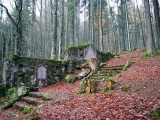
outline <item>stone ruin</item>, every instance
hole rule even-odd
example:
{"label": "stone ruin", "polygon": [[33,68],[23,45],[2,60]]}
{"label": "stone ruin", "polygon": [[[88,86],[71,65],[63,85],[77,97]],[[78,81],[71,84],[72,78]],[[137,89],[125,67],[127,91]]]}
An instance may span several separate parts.
{"label": "stone ruin", "polygon": [[64,76],[65,75],[65,71],[61,61],[50,60],[33,58],[23,57],[13,55],[10,60],[9,60],[5,62],[4,73],[4,81],[2,82],[6,83],[7,88],[8,87],[27,86],[32,87],[30,86],[37,87],[41,87],[56,83],[57,82],[61,80]]}

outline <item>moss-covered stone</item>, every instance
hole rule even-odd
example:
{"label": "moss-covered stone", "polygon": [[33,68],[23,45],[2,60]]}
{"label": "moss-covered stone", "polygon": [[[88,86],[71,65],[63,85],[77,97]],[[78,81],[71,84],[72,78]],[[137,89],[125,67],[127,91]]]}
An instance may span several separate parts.
{"label": "moss-covered stone", "polygon": [[76,77],[71,75],[72,74],[67,74],[65,78],[64,79],[65,82],[72,83],[76,80]]}
{"label": "moss-covered stone", "polygon": [[[6,83],[8,87],[15,87],[24,85],[27,86],[41,86],[39,87],[48,85],[53,84],[61,80],[65,75],[65,67],[63,67],[62,63],[61,61],[57,61],[49,59],[50,60],[45,59],[41,59],[35,58],[26,57],[14,55],[10,55],[10,58],[8,62],[7,61],[7,66],[5,71],[6,73]],[[46,73],[46,77],[45,81],[46,81],[45,83],[43,79],[42,82],[37,79],[38,71],[38,67],[41,67],[39,66],[43,66],[47,69]],[[62,68],[64,68],[64,69],[63,71]]]}
{"label": "moss-covered stone", "polygon": [[65,52],[65,60],[66,60],[70,61],[67,67],[69,68],[68,71],[68,73],[70,73],[74,70],[70,68],[76,68],[74,67],[78,66],[86,61],[85,59],[85,55],[86,55],[88,50],[91,49],[92,49],[95,54],[95,55],[99,60],[100,62],[104,62],[114,57],[114,55],[108,52],[102,52],[96,49],[92,44],[86,43],[85,44],[81,44],[77,46],[73,46],[73,45],[68,48],[67,49]]}
{"label": "moss-covered stone", "polygon": [[15,98],[16,96],[16,89],[17,91],[16,87],[11,87],[13,88],[9,88],[7,91],[6,97],[9,98]]}

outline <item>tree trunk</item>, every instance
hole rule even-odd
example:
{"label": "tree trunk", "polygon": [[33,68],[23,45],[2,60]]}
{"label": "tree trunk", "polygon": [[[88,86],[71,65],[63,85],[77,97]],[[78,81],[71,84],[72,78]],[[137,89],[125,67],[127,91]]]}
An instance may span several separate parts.
{"label": "tree trunk", "polygon": [[155,49],[154,45],[153,34],[151,20],[150,9],[149,0],[144,0],[145,14],[146,19],[147,31],[148,35],[147,33],[147,53],[150,53],[148,54],[152,53],[151,54],[154,53],[155,53]]}
{"label": "tree trunk", "polygon": [[158,0],[153,0],[154,12],[156,25],[156,29],[158,38],[157,43],[158,47],[160,44],[160,23],[159,10],[159,5]]}

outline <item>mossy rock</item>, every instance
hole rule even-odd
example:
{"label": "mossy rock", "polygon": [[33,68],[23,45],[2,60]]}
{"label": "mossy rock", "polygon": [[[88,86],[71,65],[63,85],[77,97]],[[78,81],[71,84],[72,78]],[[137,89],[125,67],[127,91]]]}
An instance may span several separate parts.
{"label": "mossy rock", "polygon": [[11,87],[13,88],[9,88],[7,91],[6,96],[8,98],[12,98],[16,97],[16,91],[17,91],[16,87]]}
{"label": "mossy rock", "polygon": [[65,78],[64,79],[65,82],[69,83],[73,83],[76,79],[76,77],[71,75],[72,74],[67,74]]}

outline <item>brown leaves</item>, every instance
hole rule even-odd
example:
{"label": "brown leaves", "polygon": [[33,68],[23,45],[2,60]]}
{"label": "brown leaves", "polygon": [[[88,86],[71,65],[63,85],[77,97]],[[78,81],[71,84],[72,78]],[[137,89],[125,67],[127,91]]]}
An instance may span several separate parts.
{"label": "brown leaves", "polygon": [[154,107],[157,102],[157,99],[147,100],[149,99],[143,99],[139,97],[135,94],[136,95],[119,94],[112,96],[105,94],[96,93],[89,97],[88,98],[84,97],[75,97],[61,102],[52,106],[48,106],[39,111],[39,115],[44,118],[50,118],[69,119],[104,119],[108,118],[113,119],[138,119],[142,120],[146,118],[151,118],[150,114]]}

